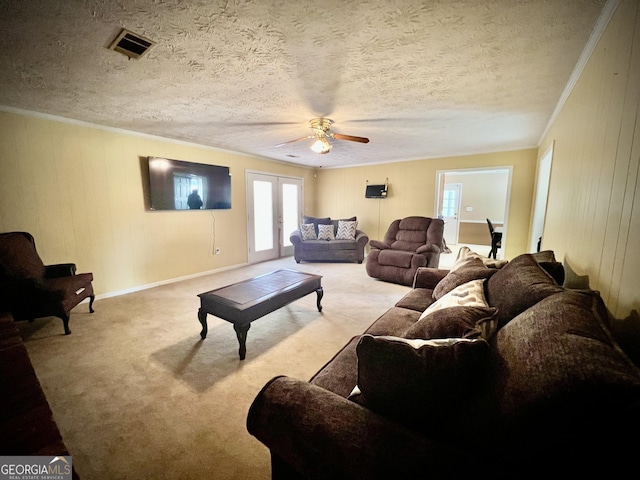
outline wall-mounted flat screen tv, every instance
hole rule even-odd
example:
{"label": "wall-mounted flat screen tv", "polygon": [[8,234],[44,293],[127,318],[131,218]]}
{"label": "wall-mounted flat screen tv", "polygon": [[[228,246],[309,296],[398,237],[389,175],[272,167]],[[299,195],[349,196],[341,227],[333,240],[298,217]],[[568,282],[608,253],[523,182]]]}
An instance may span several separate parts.
{"label": "wall-mounted flat screen tv", "polygon": [[366,187],[365,198],[387,198],[387,184],[381,184],[379,185],[367,185]]}
{"label": "wall-mounted flat screen tv", "polygon": [[148,157],[149,179],[149,200],[148,209],[153,210],[182,210],[205,209],[231,209],[231,178],[229,168],[224,166],[210,165],[156,157]]}

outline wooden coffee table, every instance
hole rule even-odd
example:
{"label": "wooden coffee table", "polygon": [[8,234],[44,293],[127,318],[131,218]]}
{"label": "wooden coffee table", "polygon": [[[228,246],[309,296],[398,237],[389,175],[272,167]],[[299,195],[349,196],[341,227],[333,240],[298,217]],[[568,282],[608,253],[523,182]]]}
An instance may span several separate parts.
{"label": "wooden coffee table", "polygon": [[200,337],[205,340],[208,331],[207,314],[213,315],[232,323],[238,339],[240,360],[244,360],[246,355],[246,338],[251,322],[313,292],[317,294],[317,311],[322,312],[321,300],[323,295],[323,289],[321,285],[321,276],[286,269],[282,269],[227,286],[199,294],[201,305],[198,311],[198,319],[202,326]]}

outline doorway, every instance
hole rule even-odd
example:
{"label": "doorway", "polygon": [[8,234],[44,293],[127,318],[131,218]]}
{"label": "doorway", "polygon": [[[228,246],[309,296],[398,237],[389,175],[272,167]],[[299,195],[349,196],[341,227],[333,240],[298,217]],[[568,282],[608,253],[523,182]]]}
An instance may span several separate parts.
{"label": "doorway", "polygon": [[303,178],[278,176],[263,173],[247,171],[246,178],[247,185],[248,249],[248,263],[255,263],[287,256],[293,255],[293,247],[288,236],[298,227],[303,209]]}
{"label": "doorway", "polygon": [[542,157],[539,164],[534,205],[531,228],[530,248],[530,252],[536,252],[539,247],[539,243],[543,236],[546,213],[553,152],[553,143]]}
{"label": "doorway", "polygon": [[498,254],[503,255],[507,240],[507,223],[512,171],[512,166],[484,168],[447,170],[440,170],[436,172],[436,211],[435,215],[445,221],[445,229],[444,238],[448,245],[465,245],[486,247],[486,252],[481,249],[477,252],[488,256],[491,246],[491,239],[486,218],[490,219],[494,226],[500,227],[503,233],[502,246]]}

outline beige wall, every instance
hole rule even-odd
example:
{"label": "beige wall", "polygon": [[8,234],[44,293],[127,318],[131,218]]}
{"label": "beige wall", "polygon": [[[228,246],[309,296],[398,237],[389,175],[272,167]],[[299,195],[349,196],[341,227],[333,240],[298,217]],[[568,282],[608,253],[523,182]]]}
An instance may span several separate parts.
{"label": "beige wall", "polygon": [[[498,171],[481,169],[472,173],[460,172],[450,172],[444,175],[446,184],[461,184],[461,203],[458,218],[459,222],[458,243],[464,244],[491,245],[491,238],[486,219],[490,219],[495,228],[503,229],[503,225],[506,209],[506,199],[508,198],[509,174],[508,170]],[[451,245],[455,239],[450,239],[445,236],[445,240]],[[466,210],[471,207],[471,211]]]}
{"label": "beige wall", "polygon": [[[366,232],[371,239],[382,239],[390,223],[395,219],[413,215],[433,217],[435,213],[436,185],[436,171],[483,167],[513,167],[505,247],[505,258],[511,258],[528,250],[528,239],[537,154],[537,148],[518,151],[393,163],[381,165],[318,170],[317,209],[315,215],[337,217],[358,216],[359,228]],[[366,183],[382,183],[389,178],[389,194],[387,199],[365,199],[364,195]]]}
{"label": "beige wall", "polygon": [[[474,173],[464,174],[457,173],[444,175],[446,183],[462,183],[461,204],[461,210],[458,217],[461,222],[481,222],[486,227],[486,218],[490,218],[494,224],[500,224],[504,221],[505,209],[505,199],[508,193],[509,175],[507,171],[498,173],[494,172],[486,173],[481,170]],[[471,207],[473,211],[467,211],[465,207]]]}
{"label": "beige wall", "polygon": [[[306,207],[314,209],[315,185],[313,170],[197,146],[58,121],[43,117],[0,112],[0,231],[26,230],[34,235],[39,253],[46,264],[74,261],[80,271],[93,271],[97,294],[122,291],[181,277],[247,263],[245,169],[304,177]],[[140,161],[146,156],[159,156],[208,164],[229,165],[232,175],[232,210],[155,212],[145,211]],[[212,255],[213,240],[222,254]]]}
{"label": "beige wall", "polygon": [[555,140],[547,214],[545,223],[543,248],[553,249],[578,275],[589,275],[591,288],[600,290],[609,310],[618,318],[626,317],[631,310],[640,308],[640,290],[638,283],[640,272],[640,196],[639,179],[640,145],[640,27],[639,1],[622,0],[561,112],[540,145],[540,156]]}
{"label": "beige wall", "polygon": [[[491,236],[486,219],[483,223],[461,222],[459,226],[459,235],[458,244],[491,245]],[[493,227],[499,231],[504,230],[503,224],[492,222]],[[487,255],[490,249],[482,250],[476,247],[478,253],[485,255]],[[498,253],[500,254],[501,250],[499,249]]]}

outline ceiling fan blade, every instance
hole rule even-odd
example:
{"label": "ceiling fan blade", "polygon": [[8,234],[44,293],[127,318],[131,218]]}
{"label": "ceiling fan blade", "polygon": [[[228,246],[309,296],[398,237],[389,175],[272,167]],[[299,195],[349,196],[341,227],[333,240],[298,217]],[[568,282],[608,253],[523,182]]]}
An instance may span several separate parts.
{"label": "ceiling fan blade", "polygon": [[337,139],[344,140],[353,141],[361,143],[369,143],[369,138],[354,136],[341,134],[337,133],[332,133],[333,137]]}
{"label": "ceiling fan blade", "polygon": [[312,138],[315,138],[315,135],[310,135],[312,136],[308,136],[285,142],[275,145],[275,147],[279,147],[287,144],[295,142]]}
{"label": "ceiling fan blade", "polygon": [[272,122],[266,121],[264,122],[224,122],[223,125],[240,126],[267,126],[288,125],[299,125],[299,122],[278,122],[274,121]]}

